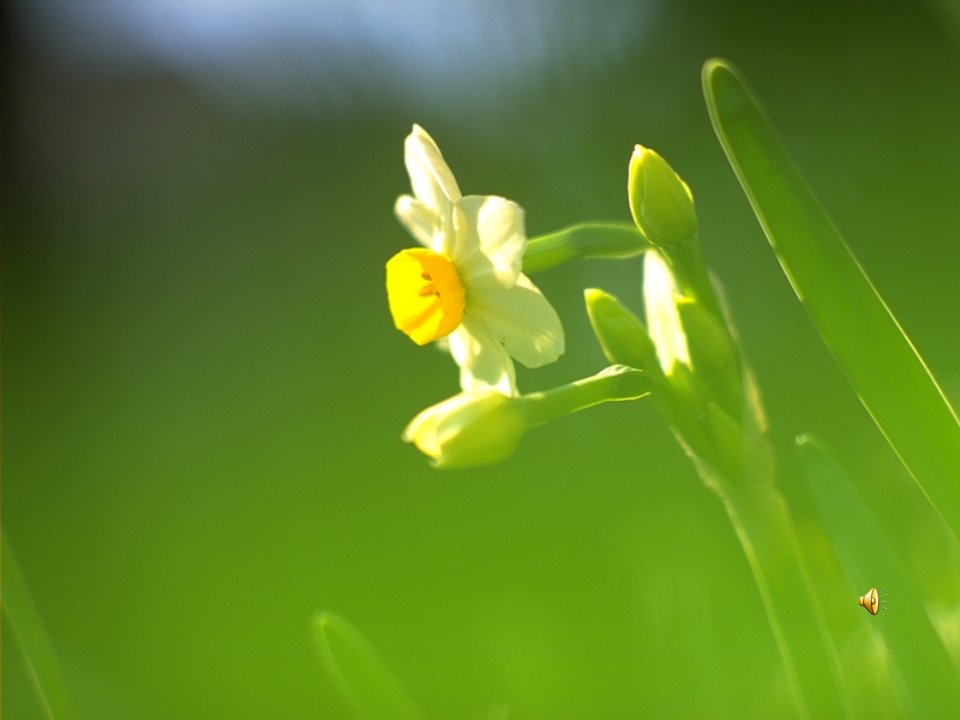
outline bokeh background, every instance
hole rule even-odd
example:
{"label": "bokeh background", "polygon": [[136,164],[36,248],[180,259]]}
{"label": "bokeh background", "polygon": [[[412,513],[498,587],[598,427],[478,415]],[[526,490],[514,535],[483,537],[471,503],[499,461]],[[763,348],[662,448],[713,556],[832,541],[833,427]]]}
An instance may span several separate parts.
{"label": "bokeh background", "polygon": [[[349,710],[321,669],[309,626],[316,610],[334,610],[362,630],[431,718],[579,718],[776,716],[782,700],[777,656],[747,565],[717,498],[704,488],[659,416],[644,402],[600,407],[533,432],[512,460],[494,468],[446,473],[435,471],[398,436],[413,414],[457,390],[456,367],[441,353],[417,347],[392,327],[384,296],[384,261],[412,241],[391,215],[394,198],[408,189],[401,142],[415,121],[434,135],[466,193],[501,194],[525,206],[530,235],[582,220],[628,220],[625,167],[636,141],[659,150],[690,184],[696,197],[706,258],[722,283],[766,399],[785,488],[801,527],[809,505],[795,481],[793,437],[812,430],[832,448],[894,536],[921,548],[934,520],[829,356],[786,282],[712,134],[699,88],[702,61],[717,54],[736,62],[763,99],[796,161],[952,399],[960,388],[960,202],[960,16],[949,0],[923,2],[612,2],[566,1],[190,0],[16,0],[3,5],[2,521],[56,650],[78,718],[347,718]],[[640,309],[640,261],[580,263],[535,277],[564,319],[569,351],[552,367],[518,374],[522,390],[544,389],[595,372],[605,364],[582,311],[582,288],[599,285]],[[15,640],[4,624],[2,712],[11,719],[45,717],[28,682]],[[836,602],[851,604],[851,623],[869,622],[855,598],[880,580],[869,578]]]}

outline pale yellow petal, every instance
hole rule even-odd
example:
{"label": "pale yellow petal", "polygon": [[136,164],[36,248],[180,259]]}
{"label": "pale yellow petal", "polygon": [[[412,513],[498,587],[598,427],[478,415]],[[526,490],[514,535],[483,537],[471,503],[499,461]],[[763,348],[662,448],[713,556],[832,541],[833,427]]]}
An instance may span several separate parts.
{"label": "pale yellow petal", "polygon": [[451,255],[457,264],[465,283],[479,285],[498,285],[509,287],[515,283],[521,271],[526,241],[523,210],[516,203],[497,196],[466,196],[456,203],[453,218],[455,238]]}
{"label": "pale yellow petal", "polygon": [[405,162],[415,197],[436,214],[442,216],[448,213],[451,205],[460,199],[461,195],[455,179],[433,139],[419,125],[415,125],[405,141]]}
{"label": "pale yellow petal", "polygon": [[537,367],[553,362],[564,352],[565,346],[564,332],[558,315],[546,298],[527,276],[520,274],[514,286],[510,288],[495,287],[468,288],[466,318],[470,318],[474,323],[483,325],[495,339],[501,342],[509,354],[527,367]]}
{"label": "pale yellow petal", "polygon": [[460,369],[461,386],[464,392],[476,392],[488,389],[494,389],[506,395],[516,395],[515,373],[512,361],[503,346],[482,323],[474,323],[465,317],[460,327],[448,336],[450,352]]}
{"label": "pale yellow petal", "polygon": [[686,338],[677,309],[677,287],[671,271],[658,252],[652,251],[646,254],[644,262],[644,281],[643,285],[648,333],[655,345],[660,365],[665,374],[670,375],[677,362],[690,366],[690,358]]}
{"label": "pale yellow petal", "polygon": [[417,199],[409,195],[403,195],[397,198],[395,205],[395,215],[419,243],[437,252],[441,252],[435,245],[441,245],[441,239],[437,237],[441,230],[441,221],[438,215]]}

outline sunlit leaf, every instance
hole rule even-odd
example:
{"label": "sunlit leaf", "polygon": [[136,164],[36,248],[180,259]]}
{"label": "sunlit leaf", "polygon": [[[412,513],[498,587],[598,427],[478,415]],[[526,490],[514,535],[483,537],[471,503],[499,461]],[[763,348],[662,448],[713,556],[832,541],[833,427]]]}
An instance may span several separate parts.
{"label": "sunlit leaf", "polygon": [[825,342],[845,372],[868,412],[910,473],[955,534],[960,538],[960,423],[929,370],[784,151],[756,98],[735,70],[722,60],[711,60],[703,68],[703,87],[714,130],[787,276]]}
{"label": "sunlit leaf", "polygon": [[[917,717],[960,716],[960,680],[944,645],[930,620],[924,598],[920,597],[896,540],[891,538],[836,462],[812,437],[805,436],[798,439],[798,450],[805,472],[805,479],[818,512],[818,516],[836,554],[845,570],[849,583],[844,597],[824,603],[828,616],[837,617],[836,603],[849,606],[849,623],[869,623],[882,637],[891,657],[890,663],[904,680],[908,690],[910,711]],[[857,598],[873,586],[884,587],[891,603],[885,614],[872,617],[857,605]],[[875,672],[881,660],[877,655],[877,663],[867,664],[863,672]]]}

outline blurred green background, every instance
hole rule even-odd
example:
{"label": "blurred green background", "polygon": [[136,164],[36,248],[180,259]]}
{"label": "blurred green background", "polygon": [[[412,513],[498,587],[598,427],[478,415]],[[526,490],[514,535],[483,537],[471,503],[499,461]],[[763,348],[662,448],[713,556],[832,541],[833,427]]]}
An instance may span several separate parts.
{"label": "blurred green background", "polygon": [[[456,368],[444,354],[417,347],[392,327],[384,296],[384,261],[412,241],[392,216],[393,200],[408,189],[401,142],[415,121],[432,133],[466,193],[501,194],[524,205],[531,236],[582,220],[627,220],[626,167],[634,142],[656,148],[688,182],[696,197],[705,255],[722,284],[765,396],[787,495],[802,527],[809,504],[794,480],[793,437],[814,431],[832,448],[894,536],[920,552],[940,530],[820,341],[776,263],[710,129],[700,90],[700,63],[717,54],[736,62],[763,99],[793,156],[950,397],[960,390],[957,269],[960,265],[960,34],[955,7],[943,2],[459,2],[182,2],[131,3],[18,0],[3,7],[2,521],[50,635],[79,718],[347,718],[348,709],[322,672],[309,627],[315,610],[334,610],[362,629],[431,718],[481,718],[506,707],[515,718],[777,716],[783,697],[777,656],[749,570],[718,499],[704,488],[659,416],[644,402],[600,407],[533,432],[511,461],[489,469],[440,474],[398,436],[415,412],[457,391]],[[605,365],[582,309],[582,288],[599,285],[640,309],[640,261],[579,263],[535,276],[565,322],[568,353],[548,369],[518,373],[522,390],[544,389],[594,372]],[[2,711],[9,718],[44,717],[5,622]],[[851,625],[872,622],[855,600],[882,578],[867,578],[835,602],[851,606]]]}

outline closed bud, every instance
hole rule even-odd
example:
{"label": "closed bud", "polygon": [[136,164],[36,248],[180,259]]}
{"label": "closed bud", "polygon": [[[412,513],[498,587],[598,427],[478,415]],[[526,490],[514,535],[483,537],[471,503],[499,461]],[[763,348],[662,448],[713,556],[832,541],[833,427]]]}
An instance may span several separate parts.
{"label": "closed bud", "polygon": [[402,435],[405,441],[414,443],[419,450],[429,457],[436,468],[461,468],[498,463],[514,453],[527,430],[543,425],[553,420],[602,403],[635,400],[647,396],[650,390],[649,375],[643,371],[622,365],[613,365],[594,375],[552,389],[519,396],[507,396],[493,390],[459,394],[422,411],[410,423]]}
{"label": "closed bud", "polygon": [[589,318],[595,334],[608,361],[648,370],[660,370],[655,347],[641,321],[615,297],[601,290],[592,288],[584,290],[584,297]]}
{"label": "closed bud", "polygon": [[687,341],[691,360],[691,367],[705,390],[728,412],[739,418],[743,402],[743,394],[738,357],[733,338],[718,318],[700,303],[692,300],[685,300],[676,305]]}
{"label": "closed bud", "polygon": [[634,221],[640,231],[652,245],[666,249],[677,247],[692,246],[696,240],[698,229],[692,193],[687,185],[655,151],[636,145],[629,165],[628,186],[629,204]]}
{"label": "closed bud", "polygon": [[694,371],[708,377],[727,370],[735,364],[735,353],[731,338],[724,325],[708,310],[700,303],[686,298],[676,304],[677,309],[687,342],[691,359],[691,366]]}
{"label": "closed bud", "polygon": [[458,394],[424,410],[413,419],[403,433],[403,439],[414,444],[422,452],[430,458],[434,466],[440,468],[459,468],[498,463],[514,453],[527,429],[525,403],[519,398],[507,396],[493,390]]}

